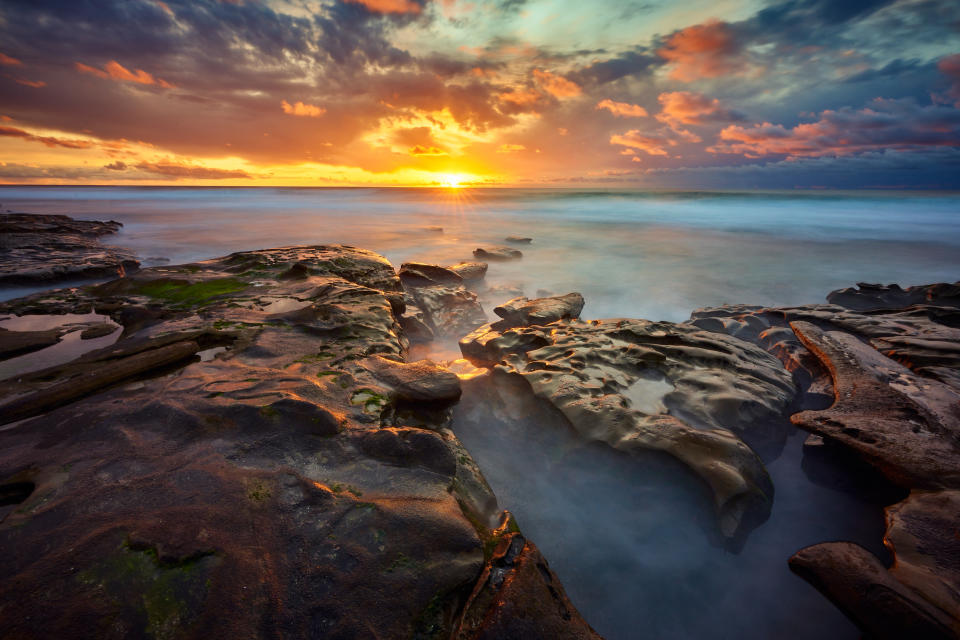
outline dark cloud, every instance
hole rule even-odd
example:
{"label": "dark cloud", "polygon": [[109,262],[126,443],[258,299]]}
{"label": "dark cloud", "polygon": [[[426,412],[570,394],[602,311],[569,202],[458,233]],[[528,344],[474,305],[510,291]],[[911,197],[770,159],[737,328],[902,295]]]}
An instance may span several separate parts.
{"label": "dark cloud", "polygon": [[639,47],[610,58],[593,63],[570,74],[569,78],[582,86],[594,86],[603,85],[627,77],[648,77],[659,67],[664,64],[663,58],[653,54],[647,47]]}

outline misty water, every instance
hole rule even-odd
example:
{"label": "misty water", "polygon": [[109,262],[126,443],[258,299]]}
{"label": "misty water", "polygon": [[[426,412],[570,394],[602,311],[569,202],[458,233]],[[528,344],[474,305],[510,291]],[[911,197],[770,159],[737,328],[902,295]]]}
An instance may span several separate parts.
{"label": "misty water", "polygon": [[[629,317],[683,322],[694,308],[730,303],[784,305],[822,302],[829,291],[861,282],[916,284],[960,280],[960,196],[947,194],[859,193],[714,193],[558,190],[303,189],[56,187],[0,187],[0,209],[123,222],[123,232],[104,241],[135,250],[145,265],[188,262],[242,250],[298,244],[346,243],[380,252],[396,265],[409,260],[449,263],[470,259],[474,247],[502,244],[508,234],[533,237],[520,262],[491,263],[486,283],[522,290],[526,294],[580,292],[587,298],[583,318]],[[776,486],[772,517],[752,533],[738,552],[726,550],[717,538],[711,505],[686,471],[661,460],[642,464],[598,446],[585,446],[560,426],[493,415],[477,390],[469,385],[453,426],[487,476],[502,506],[514,512],[525,534],[539,545],[587,621],[611,640],[634,638],[857,638],[858,631],[814,589],[788,571],[786,559],[800,547],[828,540],[855,540],[882,555],[882,501],[854,490],[837,467],[803,454],[803,434],[784,424],[784,444],[761,452]],[[35,290],[21,287],[0,292],[5,299]],[[436,357],[453,356],[442,344],[433,350]]]}

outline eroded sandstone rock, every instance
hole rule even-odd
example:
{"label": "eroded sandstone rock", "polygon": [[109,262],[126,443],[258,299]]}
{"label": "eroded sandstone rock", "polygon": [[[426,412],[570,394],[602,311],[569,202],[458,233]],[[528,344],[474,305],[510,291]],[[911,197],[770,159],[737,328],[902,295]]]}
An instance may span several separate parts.
{"label": "eroded sandstone rock", "polygon": [[[96,309],[125,325],[121,341],[69,363],[18,377],[0,391],[0,552],[0,620],[10,637],[69,637],[74,638],[449,637],[480,577],[490,568],[496,501],[477,467],[449,429],[449,405],[460,392],[456,376],[428,363],[404,364],[407,342],[398,320],[404,310],[402,286],[391,265],[377,254],[339,245],[246,252],[190,265],[153,268],[103,285],[29,297],[0,304],[0,313],[66,313]],[[554,577],[536,572],[529,589],[503,592],[501,601],[517,619],[538,620]],[[554,637],[575,637],[582,622],[573,609]]]}
{"label": "eroded sandstone rock", "polygon": [[494,367],[493,376],[520,376],[529,386],[530,392],[554,405],[581,435],[629,453],[660,451],[679,459],[704,480],[712,491],[723,535],[739,539],[768,516],[773,489],[761,460],[738,436],[753,429],[768,430],[771,423],[780,420],[795,391],[790,376],[774,358],[752,344],[685,325],[624,319],[585,322],[562,320],[539,326],[502,327],[487,324],[461,340],[461,352],[477,366]]}

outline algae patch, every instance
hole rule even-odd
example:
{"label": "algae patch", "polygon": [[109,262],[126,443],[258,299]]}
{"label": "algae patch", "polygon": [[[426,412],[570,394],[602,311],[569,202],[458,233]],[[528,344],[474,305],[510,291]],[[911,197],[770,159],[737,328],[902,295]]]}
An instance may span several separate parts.
{"label": "algae patch", "polygon": [[202,553],[180,561],[166,563],[160,559],[155,548],[135,548],[125,541],[118,550],[97,565],[76,575],[76,579],[82,583],[102,592],[125,613],[124,618],[139,620],[145,633],[156,640],[167,640],[178,636],[193,620],[200,611],[209,590],[211,569],[221,561],[212,552]]}
{"label": "algae patch", "polygon": [[249,284],[235,278],[221,278],[190,283],[183,280],[155,280],[143,283],[136,289],[139,294],[181,305],[194,306],[203,304],[217,296],[233,293],[246,289]]}

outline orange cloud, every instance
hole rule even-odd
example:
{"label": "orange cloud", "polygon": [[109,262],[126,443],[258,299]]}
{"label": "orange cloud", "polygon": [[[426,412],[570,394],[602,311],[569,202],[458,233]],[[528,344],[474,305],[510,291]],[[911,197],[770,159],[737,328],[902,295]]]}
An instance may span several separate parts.
{"label": "orange cloud", "polygon": [[0,136],[21,138],[25,140],[39,142],[51,148],[58,147],[73,149],[86,149],[94,146],[94,143],[84,140],[70,139],[66,139],[49,136],[39,136],[24,130],[12,127],[0,126]]}
{"label": "orange cloud", "polygon": [[665,156],[669,154],[664,146],[675,146],[677,142],[665,138],[657,134],[650,135],[642,133],[638,130],[630,130],[623,134],[613,135],[610,140],[611,144],[621,145],[633,149],[643,151],[650,155]]}
{"label": "orange cloud", "polygon": [[232,170],[211,168],[200,165],[194,165],[183,163],[162,162],[158,163],[144,163],[136,164],[136,169],[169,177],[175,180],[180,178],[209,179],[252,178],[250,174],[242,170]]}
{"label": "orange cloud", "polygon": [[746,119],[741,113],[728,109],[716,98],[711,99],[702,94],[683,91],[661,93],[658,98],[663,110],[655,117],[660,121],[665,123],[676,131],[681,132],[680,125],[699,125],[724,122],[740,121]]}
{"label": "orange cloud", "polygon": [[292,105],[285,100],[282,100],[281,105],[284,113],[297,116],[312,117],[320,117],[326,113],[326,109],[315,105],[307,104],[299,101]]}
{"label": "orange cloud", "polygon": [[596,110],[607,109],[614,115],[620,117],[644,117],[648,115],[647,111],[642,107],[638,105],[614,101],[609,99],[604,99],[596,105]]}
{"label": "orange cloud", "polygon": [[422,6],[411,0],[344,0],[348,2],[362,5],[371,11],[382,13],[421,13]]}
{"label": "orange cloud", "polygon": [[16,82],[23,85],[35,88],[41,88],[46,86],[46,82],[42,81],[33,81],[22,79],[16,79]]}
{"label": "orange cloud", "polygon": [[670,78],[684,82],[688,82],[702,78],[716,77],[737,71],[744,65],[740,57],[741,47],[728,23],[713,19],[701,24],[691,26],[676,32],[667,38],[665,46],[656,53],[673,65]]}
{"label": "orange cloud", "polygon": [[415,156],[419,157],[423,156],[430,157],[447,156],[448,154],[440,148],[433,146],[416,145],[408,150],[410,156]]}
{"label": "orange cloud", "polygon": [[526,148],[524,145],[514,144],[501,144],[496,152],[502,154],[514,153],[526,150]]}
{"label": "orange cloud", "polygon": [[0,53],[0,65],[11,66],[17,66],[23,64],[20,60],[9,56],[2,53]]}
{"label": "orange cloud", "polygon": [[502,101],[511,103],[520,106],[531,106],[541,100],[542,96],[538,91],[531,89],[515,88],[510,91],[501,93],[497,95],[498,99]]}
{"label": "orange cloud", "polygon": [[161,79],[156,78],[149,73],[141,69],[137,69],[132,72],[113,59],[105,65],[103,70],[78,62],[75,63],[75,68],[82,73],[87,73],[103,79],[109,78],[115,80],[146,85],[156,85],[165,88],[174,88],[173,85]]}
{"label": "orange cloud", "polygon": [[534,77],[539,85],[543,90],[557,98],[566,98],[579,96],[582,92],[580,86],[573,82],[561,76],[545,71],[538,69],[534,69],[533,72]]}

